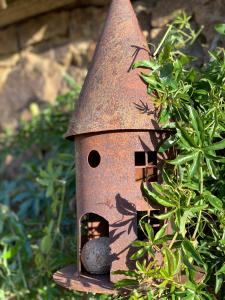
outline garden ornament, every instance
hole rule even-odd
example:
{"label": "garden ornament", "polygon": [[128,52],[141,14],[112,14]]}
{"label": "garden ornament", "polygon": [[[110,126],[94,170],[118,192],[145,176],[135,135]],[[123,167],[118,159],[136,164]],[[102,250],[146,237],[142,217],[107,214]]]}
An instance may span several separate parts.
{"label": "garden ornament", "polygon": [[[139,60],[148,60],[150,55],[147,43],[140,28],[130,0],[113,0],[87,76],[74,112],[66,137],[75,142],[76,153],[75,157],[76,173],[77,258],[74,262],[75,266],[69,266],[55,273],[54,280],[59,284],[67,288],[85,292],[102,293],[114,293],[113,283],[120,279],[122,275],[114,275],[114,271],[132,268],[132,264],[129,258],[133,252],[132,241],[144,238],[138,227],[139,219],[146,213],[152,216],[159,211],[159,207],[149,205],[142,194],[140,186],[144,180],[149,186],[151,182],[161,181],[161,168],[163,161],[166,157],[157,152],[159,146],[168,134],[158,126],[157,119],[157,112],[146,90],[146,85],[141,80],[137,70],[132,69],[132,65]],[[107,262],[108,266],[99,273],[98,265],[94,270],[93,263],[98,259],[93,256],[91,264],[88,258],[91,243],[95,244],[94,239],[108,237],[109,251],[102,251],[102,260]],[[158,220],[151,217],[150,223],[156,231],[161,225]],[[99,255],[99,249],[92,250]]]}

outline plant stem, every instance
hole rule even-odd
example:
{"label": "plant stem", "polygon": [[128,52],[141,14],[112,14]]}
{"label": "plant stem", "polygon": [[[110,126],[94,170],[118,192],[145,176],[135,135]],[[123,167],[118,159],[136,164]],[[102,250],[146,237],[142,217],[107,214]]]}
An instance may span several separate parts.
{"label": "plant stem", "polygon": [[177,231],[174,235],[172,240],[169,246],[169,249],[171,249],[174,243],[175,242],[178,235],[178,233]]}
{"label": "plant stem", "polygon": [[172,24],[171,26],[170,24],[164,36],[160,42],[158,46],[153,55],[155,57],[159,51],[166,39],[170,32],[172,28]]}
{"label": "plant stem", "polygon": [[201,195],[203,192],[203,170],[202,165],[199,170],[200,181],[199,182],[199,189]]}
{"label": "plant stem", "polygon": [[17,256],[19,268],[20,273],[22,278],[23,284],[25,289],[28,290],[28,285],[25,277],[24,274],[23,270],[22,265],[20,254],[19,252],[17,255]]}
{"label": "plant stem", "polygon": [[191,46],[193,44],[201,33],[204,27],[205,26],[201,26],[199,30],[198,30],[190,44]]}
{"label": "plant stem", "polygon": [[65,185],[63,182],[61,197],[61,201],[59,214],[57,222],[57,232],[60,232],[60,225],[62,220],[63,212],[64,205],[65,195],[66,187],[65,189]]}
{"label": "plant stem", "polygon": [[194,240],[195,239],[198,232],[199,227],[201,222],[202,212],[203,211],[200,211],[197,222],[194,233],[193,234],[192,239]]}
{"label": "plant stem", "polygon": [[[203,192],[203,170],[202,165],[199,170],[200,181],[199,182],[199,191],[201,195]],[[193,234],[192,239],[195,239],[199,228],[201,222],[202,212],[201,210],[198,216],[197,222],[194,233]],[[201,199],[200,204],[201,205],[203,204]]]}

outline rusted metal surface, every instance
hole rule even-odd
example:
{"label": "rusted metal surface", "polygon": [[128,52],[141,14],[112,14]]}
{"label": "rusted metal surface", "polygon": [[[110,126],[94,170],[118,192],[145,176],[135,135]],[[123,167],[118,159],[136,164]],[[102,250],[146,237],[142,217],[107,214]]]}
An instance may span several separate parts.
{"label": "rusted metal surface", "polygon": [[82,275],[78,277],[77,274],[75,266],[69,266],[58,271],[53,275],[53,277],[54,281],[61,286],[66,288],[75,290],[88,293],[90,292],[95,293],[114,294],[116,293],[114,289],[112,284],[109,279],[109,276],[105,275],[98,275],[82,274]]}
{"label": "rusted metal surface", "polygon": [[133,63],[138,60],[149,59],[149,55],[147,43],[142,33],[133,9],[129,0],[113,0],[111,6],[110,10],[91,65],[86,79],[73,117],[68,131],[65,137],[71,137],[79,134],[99,132],[102,131],[140,129],[154,129],[159,127],[156,121],[156,113],[150,98],[146,91],[146,85],[140,80],[139,76],[140,70],[132,70]]}
{"label": "rusted metal surface", "polygon": [[[75,160],[76,168],[76,184],[77,242],[77,268],[76,275],[68,275],[68,271],[57,272],[56,282],[66,287],[82,291],[102,292],[102,286],[107,282],[115,282],[122,277],[112,273],[117,270],[124,270],[133,268],[130,257],[134,250],[131,245],[133,241],[139,237],[138,222],[139,217],[147,212],[149,216],[153,215],[153,210],[162,211],[161,207],[148,203],[143,196],[140,187],[143,178],[149,185],[154,181],[161,182],[162,163],[168,157],[157,152],[161,143],[168,137],[168,133],[160,129],[156,122],[157,115],[146,91],[146,86],[138,77],[138,72],[131,69],[133,62],[137,60],[149,58],[146,42],[139,27],[137,20],[129,0],[113,0],[109,14],[89,72],[80,96],[72,122],[66,137],[75,138],[76,154]],[[110,240],[110,256],[111,268],[109,276],[101,280],[94,276],[87,276],[81,262],[81,250],[86,241],[101,236],[108,236]],[[162,224],[152,224],[155,231]],[[90,283],[90,277],[94,284]],[[95,214],[95,219],[91,219]]]}
{"label": "rusted metal surface", "polygon": [[[116,270],[121,269],[128,269],[132,267],[131,262],[129,259],[132,251],[131,244],[137,237],[137,211],[145,211],[158,209],[157,206],[150,206],[143,197],[140,189],[141,181],[136,181],[135,176],[135,152],[140,151],[157,151],[160,144],[165,138],[166,134],[162,132],[148,131],[134,131],[132,132],[111,132],[99,134],[81,135],[77,136],[75,140],[76,148],[76,185],[77,189],[76,193],[77,203],[78,255],[77,259],[78,265],[78,271],[82,272],[80,261],[80,254],[82,246],[81,234],[81,218],[87,214],[93,213],[106,219],[109,224],[109,231],[111,255],[111,273]],[[98,151],[101,159],[99,165],[93,169],[89,164],[88,157],[92,150]],[[159,166],[166,157],[159,154],[157,156],[157,166]],[[114,283],[120,277],[111,274],[111,279]],[[158,181],[161,178],[160,169],[158,167],[157,172]]]}

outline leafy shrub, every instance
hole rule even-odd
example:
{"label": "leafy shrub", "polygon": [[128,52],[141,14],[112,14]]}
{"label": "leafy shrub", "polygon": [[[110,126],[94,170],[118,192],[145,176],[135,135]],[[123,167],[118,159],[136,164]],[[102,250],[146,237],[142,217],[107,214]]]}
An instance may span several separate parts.
{"label": "leafy shrub", "polygon": [[[213,51],[209,51],[209,60],[199,68],[196,67],[195,58],[187,53],[190,48],[195,42],[200,31],[196,33],[191,27],[189,22],[190,18],[182,13],[170,26],[150,61],[142,61],[135,63],[134,68],[141,67],[151,71],[149,73],[143,72],[139,75],[146,84],[148,92],[160,111],[159,121],[171,132],[170,138],[160,147],[159,151],[164,152],[174,146],[178,154],[175,159],[168,161],[163,170],[163,184],[153,183],[151,190],[143,183],[142,188],[146,199],[151,203],[156,203],[164,207],[164,213],[155,217],[164,222],[164,226],[155,234],[152,228],[148,223],[141,221],[141,226],[146,236],[146,240],[133,242],[137,250],[130,258],[136,261],[136,269],[132,271],[118,271],[117,273],[126,275],[128,278],[118,282],[116,286],[130,288],[130,296],[122,296],[133,300],[140,299],[187,299],[224,299],[225,277],[225,185],[224,177],[225,165],[224,153],[225,145],[225,52],[224,48],[218,48]],[[217,31],[224,34],[225,25],[221,24],[216,26]],[[142,258],[147,253],[150,261]]]}
{"label": "leafy shrub", "polygon": [[74,106],[74,101],[80,90],[69,76],[68,79],[72,89],[67,93],[58,97],[54,105],[47,105],[41,112],[35,104],[31,105],[32,120],[28,122],[21,122],[17,132],[6,132],[0,136],[0,187],[1,191],[0,198],[0,299],[83,299],[83,296],[56,286],[52,279],[52,275],[57,269],[75,262],[76,253],[75,240],[75,219],[73,201],[75,192],[74,175],[74,144],[65,140],[63,136],[67,129],[70,116]]}

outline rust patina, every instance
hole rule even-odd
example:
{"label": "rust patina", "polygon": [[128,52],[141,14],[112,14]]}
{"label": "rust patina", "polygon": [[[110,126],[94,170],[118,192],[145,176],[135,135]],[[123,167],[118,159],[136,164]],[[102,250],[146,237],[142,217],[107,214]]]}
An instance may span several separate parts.
{"label": "rust patina", "polygon": [[139,70],[132,70],[132,66],[135,61],[149,59],[149,51],[146,40],[143,35],[139,26],[136,16],[129,0],[113,0],[110,9],[103,31],[98,44],[86,79],[78,102],[76,105],[76,109],[66,136],[71,137],[80,134],[117,130],[133,130],[153,129],[158,128],[155,116],[155,110],[146,92],[146,87],[139,77]]}
{"label": "rust patina", "polygon": [[[110,8],[109,13],[92,62],[67,133],[65,137],[75,140],[76,187],[77,239],[77,256],[76,269],[64,269],[53,276],[56,282],[66,287],[82,291],[105,292],[113,292],[112,283],[121,278],[117,275],[113,275],[113,270],[133,268],[129,258],[133,251],[131,244],[138,236],[138,216],[146,212],[150,212],[161,208],[149,205],[143,196],[140,187],[142,180],[138,178],[142,176],[143,170],[158,181],[161,180],[161,166],[166,157],[157,153],[159,146],[168,134],[157,125],[157,113],[146,90],[146,86],[139,78],[138,71],[132,69],[133,62],[150,58],[146,41],[141,31],[130,0],[113,0]],[[110,251],[111,269],[110,274],[96,278],[92,275],[85,273],[81,263],[80,256],[82,247],[88,239],[97,238],[101,236],[110,236]],[[157,154],[154,163],[147,161],[144,166],[136,164],[134,155],[138,152],[142,152],[147,158],[148,152]],[[94,161],[90,163],[90,156],[93,152]],[[86,222],[86,226],[80,226]]]}

